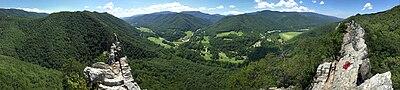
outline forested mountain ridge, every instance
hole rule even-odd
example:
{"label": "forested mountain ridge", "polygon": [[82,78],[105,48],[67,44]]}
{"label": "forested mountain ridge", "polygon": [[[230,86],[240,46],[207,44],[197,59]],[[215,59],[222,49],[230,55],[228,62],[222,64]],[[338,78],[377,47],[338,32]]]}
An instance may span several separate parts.
{"label": "forested mountain ridge", "polygon": [[[85,12],[66,12],[54,13],[44,18],[16,21],[13,25],[9,25],[11,29],[5,29],[11,32],[2,34],[17,35],[21,35],[20,39],[14,41],[17,47],[3,47],[17,52],[13,56],[17,55],[20,59],[51,68],[60,68],[62,64],[70,58],[74,58],[83,63],[93,62],[93,59],[100,55],[106,50],[107,52],[110,41],[113,40],[113,33],[116,33],[120,35],[121,41],[126,45],[131,46],[127,49],[131,51],[125,53],[132,58],[139,58],[158,57],[159,53],[155,53],[156,45],[140,37],[136,29],[123,21],[107,13],[98,13],[83,11]],[[6,52],[10,54],[15,52]],[[139,52],[133,52],[134,51],[141,51]],[[6,35],[4,38],[8,38]]]}
{"label": "forested mountain ridge", "polygon": [[233,16],[228,16],[222,19],[212,26],[208,32],[217,32],[236,31],[251,32],[249,31],[260,32],[264,32],[272,30],[284,30],[288,31],[292,30],[309,29],[320,25],[327,24],[340,21],[341,19],[336,17],[319,14],[310,12],[282,12],[265,10],[263,11],[255,12],[251,13],[247,13]]}
{"label": "forested mountain ridge", "polygon": [[[18,59],[13,59],[5,58],[8,60],[18,62],[28,63],[62,72],[61,78],[54,76],[57,82],[62,82],[62,87],[58,84],[54,87],[48,86],[48,88],[71,89],[96,89],[93,85],[83,77],[82,71],[84,67],[95,62],[106,62],[107,58],[106,54],[109,49],[111,42],[115,41],[114,33],[116,33],[121,44],[124,49],[123,53],[128,57],[131,67],[134,67],[131,72],[141,72],[139,73],[133,73],[135,78],[143,88],[147,88],[162,89],[167,87],[172,88],[186,88],[190,89],[207,88],[222,88],[223,82],[226,76],[221,73],[230,73],[227,69],[216,67],[211,67],[197,63],[191,62],[191,60],[180,58],[180,56],[192,56],[187,52],[181,52],[177,50],[168,49],[164,49],[142,37],[138,30],[122,20],[107,13],[102,13],[82,11],[76,12],[63,12],[53,13],[46,17],[40,18],[13,16],[0,16],[0,55],[4,55],[13,57]],[[11,83],[17,84],[26,83],[28,84],[40,83],[39,88],[44,88],[45,83],[40,80],[33,80],[33,82],[15,82],[4,78],[0,78],[2,82],[1,86],[6,86]],[[179,85],[193,79],[199,79],[185,86]],[[10,72],[10,76],[13,77],[19,72]],[[182,77],[166,78],[164,77],[179,76]],[[43,78],[38,76],[32,76],[32,78]],[[215,83],[201,84],[211,81]],[[43,75],[45,75],[52,72],[44,72]],[[39,70],[35,69],[33,71],[42,72]],[[169,80],[172,83],[164,83]],[[3,66],[2,69],[10,68]],[[190,72],[195,70],[200,72]],[[31,88],[30,84],[26,86]],[[211,74],[211,72],[219,74]],[[211,75],[203,75],[208,73]]]}
{"label": "forested mountain ridge", "polygon": [[310,29],[316,28],[323,25],[340,21],[342,19],[330,16],[315,13],[307,12],[282,12],[265,10],[257,12],[248,13],[231,16],[226,16],[209,27],[203,29],[194,34],[194,35],[189,42],[185,43],[181,46],[196,50],[202,50],[202,55],[209,60],[211,60],[241,62],[255,61],[261,59],[268,52],[278,52],[279,50],[277,46],[280,42],[275,40],[281,39],[285,42],[297,35],[301,34],[301,33]]}
{"label": "forested mountain ridge", "polygon": [[[155,32],[156,36],[163,38],[170,41],[178,41],[178,39],[182,38],[185,36],[185,32],[190,31],[194,32],[195,31],[201,28],[207,27],[213,23],[212,21],[207,18],[203,18],[197,17],[196,16],[184,13],[180,13],[164,11],[165,12],[159,12],[148,14],[140,15],[124,18],[123,19],[127,22],[131,24],[136,27],[143,27],[151,29],[152,32]],[[197,13],[194,14],[198,15]],[[191,12],[186,12],[189,13]]]}
{"label": "forested mountain ridge", "polygon": [[199,28],[204,27],[205,27],[211,24],[211,21],[193,16],[193,15],[182,13],[173,13],[175,12],[163,13],[159,13],[148,14],[137,16],[133,18],[125,18],[125,21],[134,25],[134,26],[138,26],[147,27],[156,31],[166,31],[164,30],[158,30],[161,29],[178,29],[184,31],[193,31]]}
{"label": "forested mountain ridge", "polygon": [[183,11],[179,13],[181,13],[188,14],[199,18],[206,19],[214,23],[218,21],[224,17],[224,15],[216,14],[211,14],[213,15],[209,14],[203,13],[199,11]]}

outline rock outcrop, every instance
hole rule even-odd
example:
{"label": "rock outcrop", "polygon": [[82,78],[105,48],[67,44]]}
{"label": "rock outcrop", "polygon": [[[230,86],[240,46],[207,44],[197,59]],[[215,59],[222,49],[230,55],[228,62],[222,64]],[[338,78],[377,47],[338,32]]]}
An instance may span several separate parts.
{"label": "rock outcrop", "polygon": [[378,74],[374,76],[370,79],[366,81],[367,75],[370,71],[371,68],[369,59],[367,58],[368,52],[367,46],[365,42],[364,37],[365,32],[363,28],[358,24],[353,21],[346,24],[348,28],[346,29],[347,33],[345,35],[343,39],[342,47],[340,52],[341,54],[340,59],[332,62],[326,62],[320,65],[317,69],[316,75],[312,84],[311,85],[310,89],[315,90],[345,90],[362,89],[369,90],[373,89],[384,90],[392,90],[391,81],[391,73],[389,72],[382,74]]}
{"label": "rock outcrop", "polygon": [[117,42],[112,44],[111,49],[109,60],[108,64],[107,64],[103,62],[98,62],[93,64],[92,67],[87,67],[84,69],[84,73],[86,77],[90,78],[91,82],[95,83],[99,82],[99,89],[104,90],[141,90],[139,86],[134,80],[130,71],[131,70],[126,59],[128,58],[122,54],[120,45],[119,44],[118,39]]}

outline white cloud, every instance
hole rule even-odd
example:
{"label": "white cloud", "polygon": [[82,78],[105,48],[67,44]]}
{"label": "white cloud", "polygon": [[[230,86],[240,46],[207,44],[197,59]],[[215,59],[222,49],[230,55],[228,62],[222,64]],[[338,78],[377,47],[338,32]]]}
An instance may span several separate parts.
{"label": "white cloud", "polygon": [[314,3],[318,2],[316,0],[312,0],[313,4]]}
{"label": "white cloud", "polygon": [[31,12],[45,13],[52,13],[52,11],[44,10],[43,10],[36,8],[17,8],[15,9],[19,9]]}
{"label": "white cloud", "polygon": [[322,4],[320,5],[324,4],[324,1],[322,1],[318,4]]}
{"label": "white cloud", "polygon": [[222,15],[233,15],[244,14],[242,12],[236,11],[230,11],[222,13]]}
{"label": "white cloud", "polygon": [[91,8],[88,6],[84,6],[85,9]]}
{"label": "white cloud", "polygon": [[284,6],[289,8],[291,7],[295,7],[299,5],[293,0],[284,1],[286,0],[280,0],[277,4],[271,3],[269,3],[265,1],[265,2],[261,0],[255,0],[256,3],[258,3],[256,7],[254,8],[271,8],[280,7]]}
{"label": "white cloud", "polygon": [[221,5],[215,8],[219,9],[223,9],[224,7],[225,6]]}
{"label": "white cloud", "polygon": [[276,5],[275,3],[275,7],[279,7],[283,6],[288,7],[294,7],[299,5],[293,0],[284,1],[286,0],[280,0]]}
{"label": "white cloud", "polygon": [[300,1],[298,2],[302,4],[303,2],[304,1]]}
{"label": "white cloud", "polygon": [[362,10],[368,9],[371,10],[373,6],[372,5],[371,3],[366,3],[363,8]]}
{"label": "white cloud", "polygon": [[111,2],[108,3],[103,6],[97,6],[96,8],[110,9],[114,9],[114,4]]}
{"label": "white cloud", "polygon": [[237,6],[231,5],[230,4],[229,8],[235,8]]}
{"label": "white cloud", "polygon": [[272,3],[264,2],[261,0],[255,0],[255,1],[257,4],[258,5],[254,8],[274,8],[274,5],[276,4]]}
{"label": "white cloud", "polygon": [[255,0],[255,1],[257,4],[258,5],[254,8],[280,8],[282,9],[278,11],[291,12],[314,12],[314,10],[311,10],[304,6],[299,6],[294,0],[290,0],[284,1],[286,0],[280,0],[277,4],[271,3],[265,1],[259,0]]}

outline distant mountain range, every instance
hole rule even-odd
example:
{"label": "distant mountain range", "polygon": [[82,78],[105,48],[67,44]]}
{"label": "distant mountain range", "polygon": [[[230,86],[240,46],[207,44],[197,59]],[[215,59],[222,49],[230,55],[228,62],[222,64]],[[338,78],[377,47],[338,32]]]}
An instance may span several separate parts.
{"label": "distant mountain range", "polygon": [[48,15],[49,14],[43,13],[30,12],[19,9],[4,9],[0,8],[0,16],[5,16],[3,15],[8,16],[22,16],[37,17],[44,17]]}

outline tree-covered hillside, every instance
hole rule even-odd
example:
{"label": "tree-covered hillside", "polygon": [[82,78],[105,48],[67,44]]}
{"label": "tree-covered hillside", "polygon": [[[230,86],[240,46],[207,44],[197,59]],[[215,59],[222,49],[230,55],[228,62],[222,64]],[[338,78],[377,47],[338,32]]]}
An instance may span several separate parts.
{"label": "tree-covered hillside", "polygon": [[231,31],[256,32],[264,32],[274,30],[280,30],[287,31],[305,29],[309,29],[317,26],[331,23],[340,21],[342,19],[331,16],[328,16],[315,13],[307,12],[282,12],[265,10],[263,11],[232,16],[228,16],[222,19],[212,26],[207,32],[211,34],[213,34],[221,32]]}
{"label": "tree-covered hillside", "polygon": [[185,36],[185,31],[195,31],[201,28],[207,27],[208,26],[212,24],[212,22],[208,19],[207,19],[196,17],[192,15],[183,13],[165,12],[158,12],[156,13],[148,14],[124,18],[125,21],[137,27],[144,27],[149,28],[155,32],[158,35],[170,41],[176,41],[184,36]]}
{"label": "tree-covered hillside", "polygon": [[22,61],[15,58],[2,55],[0,55],[0,85],[1,89],[10,90],[30,90],[35,89],[39,90],[48,89],[62,89],[63,84],[63,80],[62,73],[59,71],[42,67],[41,66],[25,62]]}
{"label": "tree-covered hillside", "polygon": [[[107,58],[105,55],[109,49],[111,42],[115,41],[114,33],[118,34],[118,38],[122,45],[124,54],[127,55],[131,63],[132,72],[138,72],[136,79],[140,80],[139,85],[149,89],[165,88],[165,86],[171,86],[171,88],[180,88],[197,89],[212,86],[217,89],[224,88],[224,80],[225,74],[229,72],[227,69],[213,66],[202,65],[202,63],[195,63],[190,60],[180,58],[185,56],[193,57],[195,54],[190,53],[179,50],[169,49],[165,49],[142,37],[138,30],[124,21],[106,13],[101,13],[84,11],[82,12],[65,12],[53,13],[46,17],[40,18],[13,16],[8,16],[0,17],[0,54],[9,57],[18,58],[9,62],[20,62],[25,61],[34,68],[37,67],[53,69],[57,72],[63,72],[59,75],[55,74],[52,75],[57,75],[59,80],[55,80],[59,86],[53,86],[60,89],[96,89],[95,85],[93,85],[84,77],[82,72],[85,66],[89,66],[95,62],[106,62]],[[7,86],[6,88],[14,88],[15,85],[28,84],[27,87],[31,84],[46,85],[46,79],[39,79],[32,82],[25,81],[17,82],[7,82],[14,81],[7,78],[1,78],[0,81],[7,81],[6,84],[12,83],[11,87]],[[52,72],[44,72],[37,76],[30,76],[30,78],[42,78],[42,76],[51,77],[46,75]],[[207,83],[208,79],[213,79],[217,83],[201,84],[202,83]],[[23,74],[12,79],[16,80],[23,79]],[[8,72],[12,77],[19,72]],[[7,70],[8,66],[1,66],[2,69]],[[187,82],[193,80],[191,79],[200,81],[198,82]],[[40,70],[30,70],[34,72],[40,72]],[[187,83],[187,86],[182,86],[183,83]],[[1,64],[7,65],[7,62]],[[166,81],[172,81],[167,84]],[[22,61],[15,61],[18,59]],[[37,88],[43,88],[42,86]],[[195,72],[191,71],[198,70]]]}
{"label": "tree-covered hillside", "polygon": [[[38,64],[50,68],[60,68],[64,62],[71,58],[73,58],[85,64],[93,63],[95,58],[103,53],[103,51],[107,51],[111,43],[109,43],[115,39],[113,33],[118,34],[120,39],[123,43],[123,44],[128,46],[126,54],[131,58],[143,58],[158,57],[160,54],[156,52],[156,45],[140,37],[136,29],[123,21],[109,14],[103,13],[94,13],[85,11],[83,12],[64,12],[51,14],[44,18],[25,20],[15,20],[5,21],[5,28],[3,31],[2,40],[10,43],[4,43],[9,45],[3,45],[2,49],[14,52],[4,52],[1,54],[18,57],[22,60]],[[10,17],[1,17],[7,19]]]}
{"label": "tree-covered hillside", "polygon": [[208,20],[214,23],[218,21],[224,17],[224,15],[214,14],[210,15],[212,14],[201,13],[203,12],[197,11],[183,11],[179,13],[187,14],[200,18]]}

